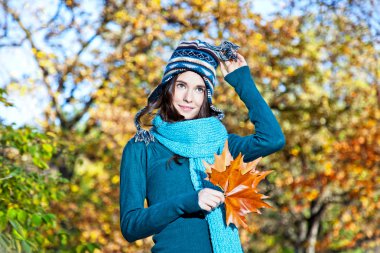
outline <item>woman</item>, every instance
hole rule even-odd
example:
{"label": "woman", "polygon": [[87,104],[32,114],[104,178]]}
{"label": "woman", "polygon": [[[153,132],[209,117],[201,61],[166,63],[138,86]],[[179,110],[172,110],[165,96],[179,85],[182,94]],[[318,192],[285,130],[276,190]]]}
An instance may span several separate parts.
{"label": "woman", "polygon": [[[228,41],[217,47],[202,41],[182,41],[172,55],[166,67],[161,84],[148,96],[148,105],[136,114],[135,122],[138,132],[125,146],[120,167],[120,223],[123,236],[130,242],[153,235],[154,245],[151,252],[195,252],[200,253],[243,252],[237,228],[232,224],[226,227],[225,220],[224,194],[220,189],[204,179],[205,175],[202,159],[210,164],[214,162],[214,154],[222,151],[225,141],[228,140],[229,149],[234,159],[241,151],[245,162],[252,161],[261,156],[263,157],[282,149],[285,144],[285,138],[275,117],[256,87],[244,57],[236,52],[237,46]],[[256,133],[248,136],[241,136],[227,132],[221,120],[224,116],[222,111],[212,104],[213,89],[216,81],[216,72],[219,62],[225,81],[232,85],[248,109],[251,122],[255,125]],[[140,117],[151,113],[155,109],[159,109],[153,120],[153,126],[148,132],[140,127]],[[144,199],[147,199],[148,208],[144,208]]]}

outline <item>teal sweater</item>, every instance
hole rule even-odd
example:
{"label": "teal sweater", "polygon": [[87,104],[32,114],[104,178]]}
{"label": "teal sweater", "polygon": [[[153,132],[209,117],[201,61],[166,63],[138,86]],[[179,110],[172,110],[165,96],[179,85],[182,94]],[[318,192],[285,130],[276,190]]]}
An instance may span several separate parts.
{"label": "teal sweater", "polygon": [[[212,251],[207,222],[202,210],[198,204],[198,194],[194,189],[190,178],[188,158],[180,159],[183,164],[179,165],[172,160],[169,167],[166,162],[175,154],[156,140],[147,145],[143,142],[136,142],[132,137],[124,148],[120,168],[120,223],[122,234],[129,243],[153,235],[154,245],[151,252],[170,253],[178,252],[185,253],[195,252],[200,253],[211,253]],[[255,126],[256,133],[248,136],[240,136],[229,132],[228,139],[229,149],[234,158],[241,152],[245,155],[244,162],[252,161],[260,156],[264,157],[282,149],[285,144],[285,137],[273,113],[257,89],[253,80],[248,66],[244,66],[226,75],[225,80],[234,87],[240,98],[248,108],[250,120]],[[144,208],[144,198],[147,199],[148,207]]]}

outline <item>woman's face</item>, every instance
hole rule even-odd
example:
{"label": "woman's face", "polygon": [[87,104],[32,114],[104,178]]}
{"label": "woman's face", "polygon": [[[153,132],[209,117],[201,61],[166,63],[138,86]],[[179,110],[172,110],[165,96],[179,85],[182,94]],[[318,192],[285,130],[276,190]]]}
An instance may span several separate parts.
{"label": "woman's face", "polygon": [[191,119],[195,118],[198,114],[204,101],[206,92],[206,88],[205,83],[202,77],[198,74],[189,70],[178,75],[175,85],[173,100],[174,106],[179,113],[187,119]]}

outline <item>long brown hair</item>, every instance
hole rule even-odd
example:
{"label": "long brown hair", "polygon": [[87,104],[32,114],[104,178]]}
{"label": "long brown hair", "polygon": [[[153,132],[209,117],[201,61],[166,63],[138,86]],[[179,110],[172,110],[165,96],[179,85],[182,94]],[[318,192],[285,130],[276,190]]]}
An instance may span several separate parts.
{"label": "long brown hair", "polygon": [[[186,120],[176,109],[173,104],[173,98],[175,91],[175,85],[178,75],[175,75],[164,87],[161,93],[156,101],[148,102],[147,106],[143,110],[137,118],[138,123],[141,124],[140,120],[144,115],[148,115],[153,116],[157,114],[152,111],[159,109],[159,114],[164,121],[169,122],[174,122]],[[204,118],[218,115],[216,111],[211,110],[209,101],[208,101],[205,88],[204,100],[201,106],[200,110],[198,114],[194,119]],[[178,164],[182,164],[178,159],[185,158],[177,154],[173,154],[175,155],[169,159],[166,166],[170,166],[170,161],[173,160]],[[145,124],[148,126],[153,126],[150,124]]]}

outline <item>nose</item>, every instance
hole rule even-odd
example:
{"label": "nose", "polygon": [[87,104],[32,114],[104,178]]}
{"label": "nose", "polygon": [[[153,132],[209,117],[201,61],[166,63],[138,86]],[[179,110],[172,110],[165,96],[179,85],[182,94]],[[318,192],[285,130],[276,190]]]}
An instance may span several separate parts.
{"label": "nose", "polygon": [[192,101],[192,91],[191,93],[190,89],[186,89],[188,90],[185,92],[183,100],[186,102],[191,103]]}

